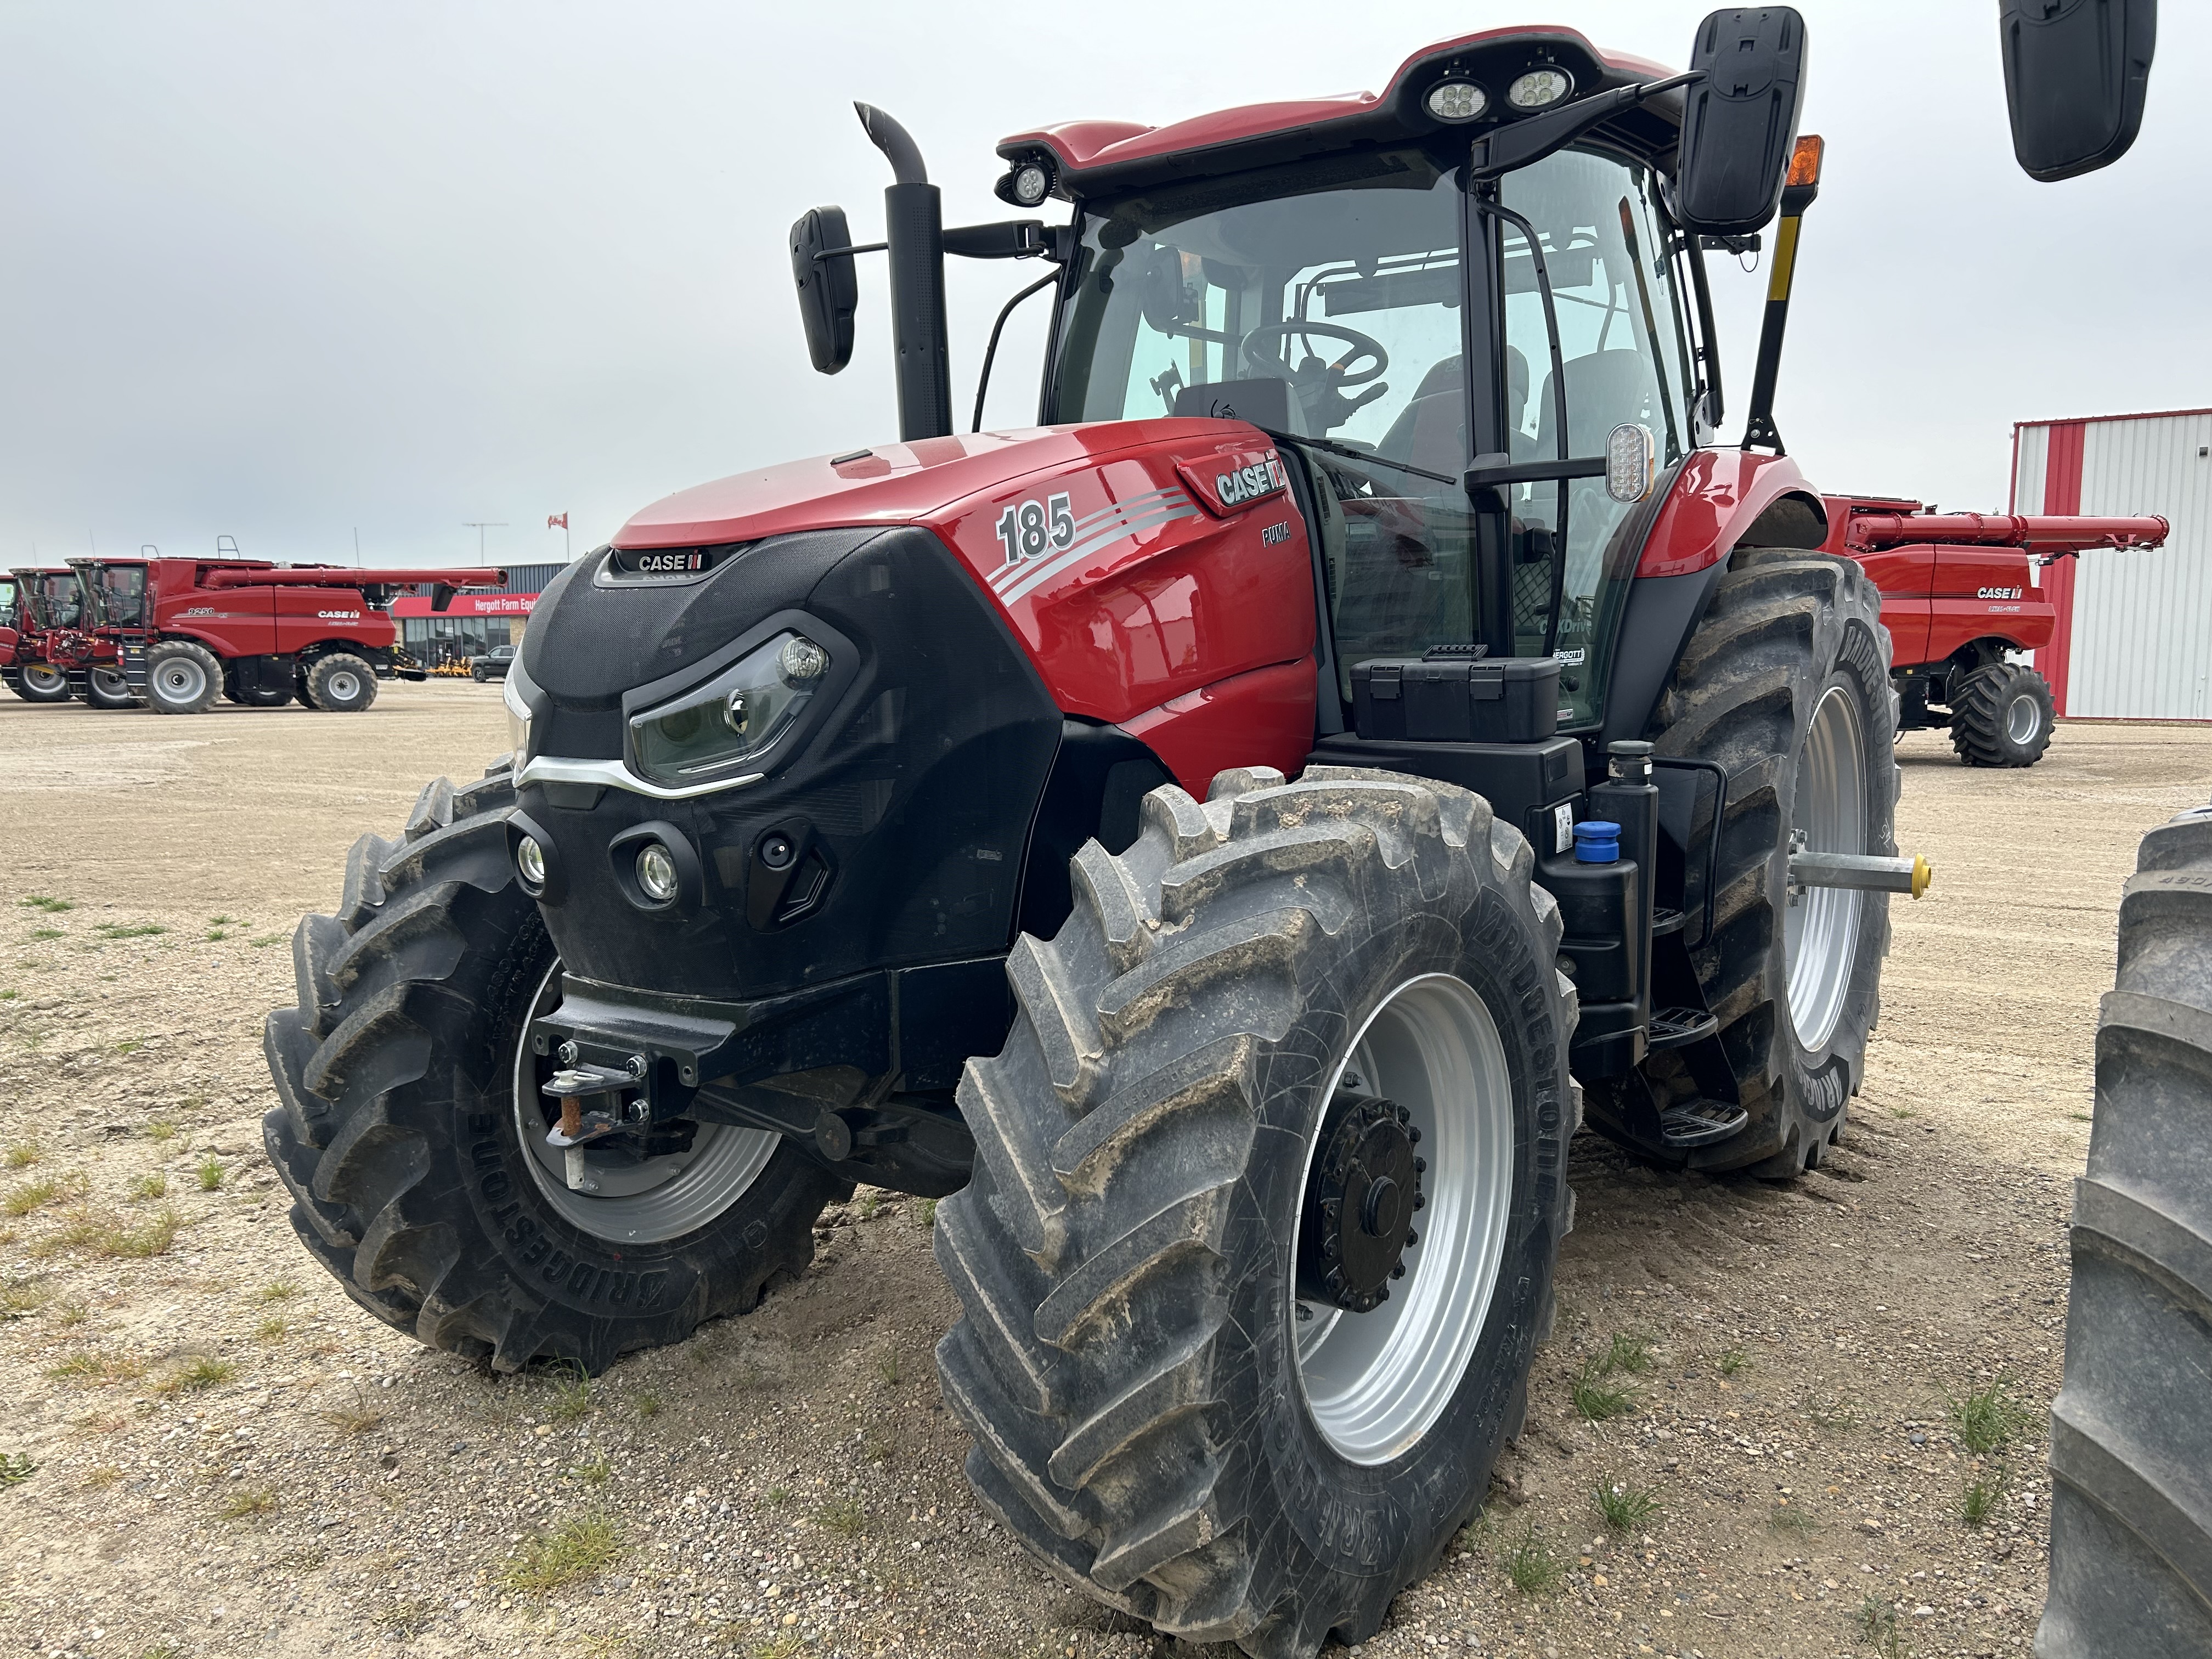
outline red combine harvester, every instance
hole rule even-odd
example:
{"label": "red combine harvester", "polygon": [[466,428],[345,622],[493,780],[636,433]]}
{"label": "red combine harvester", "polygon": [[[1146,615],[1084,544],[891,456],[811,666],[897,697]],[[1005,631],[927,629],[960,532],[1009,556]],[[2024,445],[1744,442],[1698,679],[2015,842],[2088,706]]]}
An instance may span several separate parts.
{"label": "red combine harvester", "polygon": [[129,703],[142,700],[159,714],[204,711],[220,695],[246,707],[275,708],[293,701],[329,712],[356,712],[371,706],[380,678],[424,678],[424,671],[403,648],[388,607],[398,590],[428,586],[441,611],[458,589],[501,586],[506,574],[497,569],[358,569],[324,566],[289,566],[234,558],[152,558],[70,561],[84,584],[84,615],[56,653],[74,687],[98,705],[117,706],[100,695],[100,678],[118,674]]}
{"label": "red combine harvester", "polygon": [[2163,544],[2171,527],[2163,517],[2028,516],[1930,512],[1916,501],[1880,497],[1827,495],[1828,534],[1824,549],[1857,559],[1881,591],[1883,620],[1893,645],[1892,681],[1900,697],[1899,731],[1948,727],[1960,760],[1970,766],[2016,768],[2034,765],[2049,745],[2054,719],[2053,699],[2044,675],[2009,654],[2047,647],[2056,629],[2056,611],[2034,580],[2034,565],[2096,548],[2151,549]]}
{"label": "red combine harvester", "polygon": [[65,670],[54,660],[54,647],[78,623],[82,604],[81,578],[67,566],[19,568],[10,573],[13,597],[4,628],[14,636],[6,642],[5,660],[0,660],[0,678],[16,696],[33,703],[67,702],[72,689]]}

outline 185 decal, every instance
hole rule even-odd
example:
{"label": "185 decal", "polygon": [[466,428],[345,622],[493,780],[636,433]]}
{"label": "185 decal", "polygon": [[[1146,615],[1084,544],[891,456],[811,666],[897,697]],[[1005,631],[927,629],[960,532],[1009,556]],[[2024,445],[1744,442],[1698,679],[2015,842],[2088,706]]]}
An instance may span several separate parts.
{"label": "185 decal", "polygon": [[1005,563],[1011,564],[1040,556],[1048,550],[1064,550],[1073,544],[1077,533],[1069,494],[1059,492],[1042,502],[1033,499],[1008,506],[994,526],[1005,553]]}

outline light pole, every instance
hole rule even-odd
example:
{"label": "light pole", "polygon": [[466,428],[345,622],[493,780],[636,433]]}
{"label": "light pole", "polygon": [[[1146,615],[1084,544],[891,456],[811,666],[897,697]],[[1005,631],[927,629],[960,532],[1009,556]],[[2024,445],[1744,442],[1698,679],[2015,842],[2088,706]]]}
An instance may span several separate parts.
{"label": "light pole", "polygon": [[479,565],[485,562],[485,543],[484,532],[490,527],[507,527],[506,521],[464,521],[464,527],[477,527],[479,532]]}

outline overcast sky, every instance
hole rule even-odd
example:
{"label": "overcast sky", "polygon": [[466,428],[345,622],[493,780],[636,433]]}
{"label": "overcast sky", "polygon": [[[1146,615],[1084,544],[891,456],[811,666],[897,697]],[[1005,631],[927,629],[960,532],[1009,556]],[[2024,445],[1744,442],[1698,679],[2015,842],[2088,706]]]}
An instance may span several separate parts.
{"label": "overcast sky", "polygon": [[[1379,86],[1413,50],[1468,28],[1522,21],[1574,25],[1600,44],[1680,64],[1704,5],[1542,0],[1506,10],[1463,4],[1193,6],[1188,0],[1121,0],[1110,8],[953,3],[718,4],[0,0],[0,563],[139,546],[194,553],[227,532],[253,556],[330,559],[394,562],[476,562],[480,520],[493,562],[560,557],[546,515],[568,510],[580,552],[659,495],[754,465],[888,439],[896,433],[881,259],[864,260],[859,349],[841,377],[811,373],[797,324],[782,239],[800,210],[841,201],[862,239],[879,234],[884,167],[849,110],[856,96],[895,112],[920,141],[952,224],[998,216],[996,139],[1031,125],[1097,116],[1160,123],[1238,103]],[[2212,61],[2212,7],[2167,2],[2142,137],[2118,167],[2056,186],[2030,183],[2010,160],[1991,0],[1807,0],[1812,58],[1805,125],[1830,141],[1822,198],[1808,217],[1777,420],[1815,483],[2001,509],[2015,419],[2212,404],[2204,149],[2191,83]],[[1035,267],[951,261],[955,409],[967,410],[990,314]],[[1717,289],[1736,429],[1765,282],[1722,263]],[[1042,300],[1002,349],[989,422],[1035,419]]]}

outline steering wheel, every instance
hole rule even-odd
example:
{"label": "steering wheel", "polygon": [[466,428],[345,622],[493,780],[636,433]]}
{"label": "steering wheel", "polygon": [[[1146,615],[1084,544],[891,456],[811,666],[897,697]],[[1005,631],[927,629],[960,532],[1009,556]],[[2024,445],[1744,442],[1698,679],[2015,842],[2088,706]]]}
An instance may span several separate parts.
{"label": "steering wheel", "polygon": [[[1382,344],[1370,337],[1340,325],[1297,319],[1257,326],[1244,336],[1240,348],[1247,362],[1255,369],[1301,386],[1322,380],[1334,389],[1357,386],[1375,380],[1388,368],[1389,355]],[[1294,368],[1282,354],[1291,337],[1316,335],[1340,340],[1353,349],[1339,364],[1327,364],[1311,356]],[[1352,369],[1342,365],[1357,363],[1371,359],[1371,366]]]}

